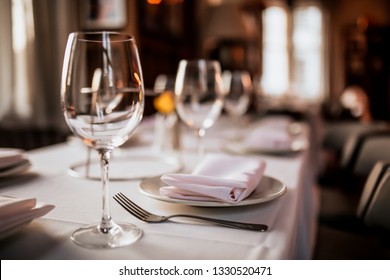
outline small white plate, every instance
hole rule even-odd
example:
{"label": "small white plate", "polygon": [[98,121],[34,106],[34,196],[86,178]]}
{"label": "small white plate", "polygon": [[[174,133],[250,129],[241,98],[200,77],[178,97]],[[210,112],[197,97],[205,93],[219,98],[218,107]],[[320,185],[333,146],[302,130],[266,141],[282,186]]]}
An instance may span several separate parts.
{"label": "small white plate", "polygon": [[[133,156],[113,157],[110,161],[109,179],[113,181],[134,180],[148,178],[157,176],[161,176],[164,174],[177,172],[182,169],[182,164],[177,157],[169,156],[144,155],[131,155]],[[92,160],[89,165],[85,162],[76,163],[69,167],[68,172],[73,177],[86,179],[101,180],[101,172],[99,160]]]}
{"label": "small white plate", "polygon": [[240,202],[234,204],[223,202],[197,201],[189,200],[175,199],[160,195],[159,188],[167,185],[158,177],[146,179],[142,181],[139,187],[140,191],[144,194],[155,199],[163,201],[187,205],[191,206],[210,207],[229,207],[251,205],[255,204],[264,203],[275,199],[283,195],[287,190],[287,186],[278,180],[267,176],[263,176],[258,186],[252,194],[245,199]]}

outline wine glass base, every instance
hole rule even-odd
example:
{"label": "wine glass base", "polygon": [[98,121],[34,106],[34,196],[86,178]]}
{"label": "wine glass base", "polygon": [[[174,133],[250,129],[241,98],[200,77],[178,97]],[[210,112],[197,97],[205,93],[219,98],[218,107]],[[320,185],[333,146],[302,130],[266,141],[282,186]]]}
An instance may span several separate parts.
{"label": "wine glass base", "polygon": [[137,241],[142,235],[142,230],[135,225],[125,223],[127,224],[116,224],[108,230],[102,230],[99,225],[93,225],[84,227],[77,230],[72,234],[71,239],[74,242],[78,245],[83,247],[95,249],[112,248],[122,247],[133,243]]}

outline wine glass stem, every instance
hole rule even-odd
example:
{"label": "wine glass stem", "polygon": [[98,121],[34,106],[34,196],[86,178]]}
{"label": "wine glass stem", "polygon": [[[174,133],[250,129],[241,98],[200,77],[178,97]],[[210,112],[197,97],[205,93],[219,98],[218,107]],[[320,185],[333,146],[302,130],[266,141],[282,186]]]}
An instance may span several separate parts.
{"label": "wine glass stem", "polygon": [[200,162],[204,156],[205,152],[204,147],[204,143],[205,129],[200,129],[197,131],[198,143],[198,162]]}
{"label": "wine glass stem", "polygon": [[101,171],[102,194],[102,199],[103,209],[102,218],[100,223],[99,230],[103,233],[107,233],[112,227],[112,223],[110,210],[109,195],[109,164],[111,153],[111,149],[99,149],[98,152],[100,157]]}

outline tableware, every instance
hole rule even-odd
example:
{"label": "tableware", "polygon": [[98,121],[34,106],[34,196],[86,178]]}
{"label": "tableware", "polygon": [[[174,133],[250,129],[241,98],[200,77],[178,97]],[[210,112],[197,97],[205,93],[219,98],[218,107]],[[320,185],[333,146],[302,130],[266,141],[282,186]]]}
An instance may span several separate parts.
{"label": "tableware", "polygon": [[14,175],[22,173],[29,169],[31,165],[31,162],[25,157],[24,152],[23,150],[11,148],[0,148],[0,177],[5,177]]}
{"label": "tableware", "polygon": [[19,199],[11,197],[7,197],[1,196],[0,199],[1,218],[0,219],[0,239],[4,238],[12,234],[31,222],[33,220],[39,217],[43,216],[49,212],[54,209],[54,205],[45,204],[41,203],[37,203],[35,198],[23,199]]}
{"label": "tableware", "polygon": [[291,140],[291,144],[286,147],[250,147],[245,145],[245,141],[243,139],[239,140],[234,140],[228,141],[222,145],[222,149],[228,152],[236,154],[254,154],[252,153],[261,154],[277,155],[279,156],[292,155],[301,152],[306,149],[308,144],[306,140],[302,138]]}
{"label": "tableware", "polygon": [[271,201],[283,195],[287,190],[287,186],[280,181],[274,178],[267,176],[263,176],[257,188],[245,199],[237,203],[231,203],[212,201],[200,201],[179,199],[175,199],[164,196],[161,195],[159,189],[166,185],[159,177],[144,179],[146,180],[141,181],[139,188],[142,193],[152,198],[163,201],[168,202],[181,204],[190,206],[209,207],[231,207],[251,205],[259,204]]}
{"label": "tableware", "polygon": [[0,148],[0,170],[6,168],[13,166],[16,164],[20,163],[24,158],[24,151],[19,149],[9,148]]}
{"label": "tableware", "polygon": [[159,74],[155,80],[154,89],[155,96],[153,100],[153,105],[156,110],[155,116],[155,132],[153,148],[160,152],[163,152],[171,150],[179,150],[181,145],[181,127],[178,116],[175,110],[174,93],[175,77],[170,76],[163,74]]}
{"label": "tableware", "polygon": [[189,127],[195,130],[198,138],[198,161],[202,158],[204,153],[203,140],[207,129],[214,125],[215,122],[221,113],[223,106],[224,95],[221,74],[221,69],[219,61],[201,60],[180,60],[175,83],[175,104],[177,112],[181,120]]}
{"label": "tableware", "polygon": [[250,104],[252,98],[252,94],[253,90],[251,77],[248,71],[231,71],[225,70],[222,75],[222,79],[224,87],[224,91],[226,92],[224,103],[224,108],[228,115],[232,117],[234,121],[238,121],[247,111]]}
{"label": "tableware", "polygon": [[[181,161],[177,157],[165,155],[135,155],[119,157],[112,157],[110,164],[110,180],[113,181],[136,180],[158,176],[168,173],[177,172],[181,170],[183,166]],[[68,172],[71,176],[78,178],[85,179],[100,180],[100,165],[99,161],[93,160],[89,163],[84,161],[84,162],[75,163],[69,167]],[[127,172],[130,170],[135,170],[138,172]]]}
{"label": "tableware", "polygon": [[253,192],[260,182],[267,164],[263,159],[234,156],[223,154],[210,153],[206,155],[204,159],[197,165],[191,173],[165,174],[159,178],[169,186],[160,188],[160,193],[164,196],[174,198],[190,200],[213,201],[217,201],[231,203],[237,203],[243,200]]}
{"label": "tableware", "polygon": [[201,216],[186,214],[175,214],[167,216],[164,216],[153,214],[142,208],[133,202],[129,199],[122,193],[119,193],[114,196],[115,200],[132,215],[143,221],[151,223],[157,223],[164,222],[170,219],[178,217],[184,217],[188,218],[201,220],[210,222],[219,225],[232,228],[252,230],[259,231],[265,231],[268,229],[268,225],[261,224],[245,223],[218,219]]}
{"label": "tableware", "polygon": [[110,212],[109,181],[108,168],[112,150],[126,142],[142,119],[144,106],[144,89],[142,73],[137,47],[134,38],[126,34],[102,31],[103,32],[76,32],[69,35],[64,58],[62,82],[61,87],[61,99],[65,120],[71,131],[87,145],[97,151],[100,159],[103,203],[103,209],[100,223],[84,227],[75,231],[71,238],[76,244],[90,248],[109,248],[125,246],[138,240],[142,234],[142,230],[131,224],[119,224],[113,221]]}
{"label": "tableware", "polygon": [[30,160],[26,159],[23,159],[18,163],[12,166],[5,168],[1,168],[0,171],[0,177],[5,177],[17,175],[23,173],[28,170],[31,166],[31,164]]}
{"label": "tableware", "polygon": [[262,75],[260,74],[255,74],[252,80],[253,88],[253,99],[254,107],[258,116],[259,117],[266,116],[267,113],[270,108],[270,97],[265,94],[263,90],[262,83]]}

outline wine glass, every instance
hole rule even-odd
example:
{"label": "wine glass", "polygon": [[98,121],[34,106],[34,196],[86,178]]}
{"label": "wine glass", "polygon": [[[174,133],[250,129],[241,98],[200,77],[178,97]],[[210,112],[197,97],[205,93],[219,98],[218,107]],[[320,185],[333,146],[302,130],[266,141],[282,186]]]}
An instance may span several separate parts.
{"label": "wine glass", "polygon": [[262,87],[262,76],[258,74],[253,77],[254,99],[255,110],[259,116],[263,116],[266,115],[267,111],[269,108],[269,101],[267,97],[264,93]]}
{"label": "wine glass", "polygon": [[226,93],[224,105],[224,108],[228,115],[232,117],[236,123],[247,111],[251,102],[253,89],[251,76],[248,71],[238,71],[240,70],[233,71],[225,70],[222,75],[223,82]]}
{"label": "wine glass", "polygon": [[221,68],[218,61],[198,59],[200,60],[181,60],[179,64],[175,84],[175,103],[177,112],[181,120],[189,127],[195,130],[198,138],[198,161],[202,158],[204,154],[203,139],[207,129],[213,125],[219,116],[223,107],[224,94],[221,75]]}
{"label": "wine glass", "polygon": [[101,165],[101,175],[103,202],[103,209],[100,224],[87,226],[79,229],[74,232],[71,238],[76,244],[90,248],[110,248],[123,246],[135,242],[142,234],[142,230],[131,224],[118,224],[111,219],[109,199],[109,177],[108,173],[110,157],[112,150],[126,142],[142,119],[144,107],[144,89],[142,73],[137,47],[134,38],[126,34],[101,31],[103,32],[74,32],[69,35],[64,57],[61,88],[61,101],[64,115],[67,125],[76,136],[82,139],[85,144],[98,152]]}
{"label": "wine glass", "polygon": [[156,110],[155,117],[155,134],[153,147],[160,152],[174,151],[180,149],[180,123],[175,109],[174,98],[174,91],[175,77],[170,75],[160,74],[156,78],[154,85],[154,94],[156,95],[153,101],[153,105]]}

